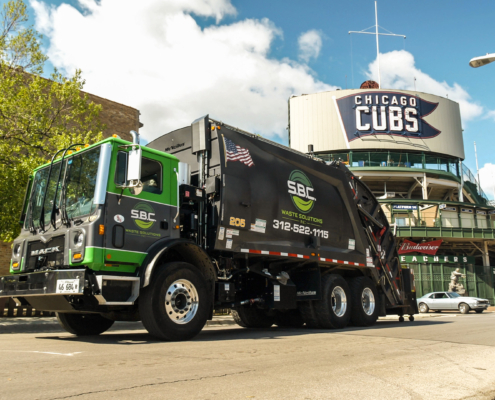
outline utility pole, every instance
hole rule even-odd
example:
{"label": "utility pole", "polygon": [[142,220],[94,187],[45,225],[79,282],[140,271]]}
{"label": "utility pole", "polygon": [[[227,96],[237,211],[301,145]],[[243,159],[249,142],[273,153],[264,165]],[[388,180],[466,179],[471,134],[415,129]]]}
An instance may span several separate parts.
{"label": "utility pole", "polygon": [[[371,32],[366,32],[366,29],[362,31],[350,31],[347,33],[352,34],[350,33],[367,34],[376,35],[377,58],[378,72],[378,82],[380,89],[381,87],[381,81],[380,66],[379,43],[379,35],[386,36],[392,36],[401,37],[405,39],[406,39],[406,36],[404,35],[395,34],[391,33],[379,33],[378,29],[379,27],[378,23],[377,10],[377,1],[375,1],[375,33]],[[369,29],[371,28],[366,28]]]}

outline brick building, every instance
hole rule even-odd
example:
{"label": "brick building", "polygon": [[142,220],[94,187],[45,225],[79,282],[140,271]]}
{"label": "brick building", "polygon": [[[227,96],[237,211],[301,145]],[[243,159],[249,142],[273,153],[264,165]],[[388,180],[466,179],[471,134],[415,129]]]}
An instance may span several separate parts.
{"label": "brick building", "polygon": [[[114,134],[118,134],[123,140],[131,140],[130,130],[138,131],[142,125],[139,120],[140,111],[136,109],[98,96],[86,92],[91,102],[102,105],[102,110],[100,114],[100,121],[107,126],[103,133],[104,139]],[[0,276],[8,274],[9,270],[11,255],[11,243],[8,243],[0,241]]]}

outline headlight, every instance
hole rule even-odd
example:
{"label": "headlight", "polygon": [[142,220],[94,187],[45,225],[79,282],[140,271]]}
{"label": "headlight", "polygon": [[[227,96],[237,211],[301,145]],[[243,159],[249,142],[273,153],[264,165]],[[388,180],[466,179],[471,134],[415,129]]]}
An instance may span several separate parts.
{"label": "headlight", "polygon": [[83,243],[84,239],[84,237],[83,233],[77,233],[74,238],[74,243],[76,247],[81,247]]}
{"label": "headlight", "polygon": [[16,244],[14,247],[13,252],[13,254],[15,257],[19,257],[20,255],[21,250],[21,246],[20,244]]}

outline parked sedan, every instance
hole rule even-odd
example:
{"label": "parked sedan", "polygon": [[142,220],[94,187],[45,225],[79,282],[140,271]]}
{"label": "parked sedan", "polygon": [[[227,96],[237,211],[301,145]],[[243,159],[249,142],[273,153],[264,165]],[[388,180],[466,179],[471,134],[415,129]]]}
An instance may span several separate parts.
{"label": "parked sedan", "polygon": [[471,310],[473,310],[477,313],[482,313],[490,305],[489,301],[490,300],[472,297],[464,297],[454,292],[434,292],[426,294],[417,300],[419,311],[422,313],[426,313],[430,310],[440,311],[441,310],[459,310],[461,313],[466,314]]}

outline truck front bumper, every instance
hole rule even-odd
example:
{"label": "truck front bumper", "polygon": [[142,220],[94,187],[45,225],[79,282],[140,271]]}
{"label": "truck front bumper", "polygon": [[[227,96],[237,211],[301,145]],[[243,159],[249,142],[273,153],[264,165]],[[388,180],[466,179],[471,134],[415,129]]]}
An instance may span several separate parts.
{"label": "truck front bumper", "polygon": [[68,269],[66,270],[57,270],[20,274],[0,277],[0,298],[11,297],[23,299],[36,309],[42,311],[59,311],[63,312],[78,311],[98,311],[100,307],[127,306],[133,305],[139,295],[140,285],[140,277],[106,275],[97,275],[89,273],[84,269]]}
{"label": "truck front bumper", "polygon": [[84,290],[85,278],[85,269],[71,269],[69,270],[59,270],[20,274],[5,276],[0,277],[0,298],[5,297],[24,297],[46,295],[82,295]]}

